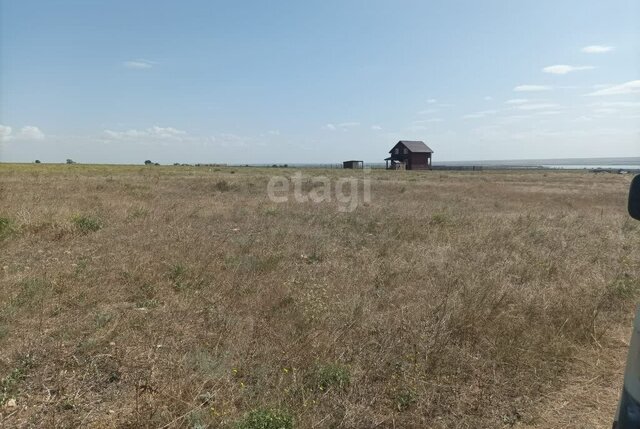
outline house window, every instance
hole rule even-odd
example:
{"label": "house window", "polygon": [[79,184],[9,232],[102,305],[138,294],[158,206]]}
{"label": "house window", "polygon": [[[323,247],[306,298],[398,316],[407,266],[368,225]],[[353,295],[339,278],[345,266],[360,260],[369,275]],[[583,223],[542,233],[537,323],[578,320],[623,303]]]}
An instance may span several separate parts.
{"label": "house window", "polygon": [[404,148],[403,152],[405,153],[403,154],[408,154],[408,149],[406,148]]}
{"label": "house window", "polygon": [[399,154],[399,148],[395,148],[394,153],[394,154],[398,155],[396,154]]}

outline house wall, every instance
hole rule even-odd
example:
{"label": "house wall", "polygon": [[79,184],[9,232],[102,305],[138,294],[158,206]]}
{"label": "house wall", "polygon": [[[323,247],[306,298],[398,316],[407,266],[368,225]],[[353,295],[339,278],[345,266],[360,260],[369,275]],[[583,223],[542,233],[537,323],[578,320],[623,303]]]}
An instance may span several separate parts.
{"label": "house wall", "polygon": [[427,169],[429,168],[428,163],[428,153],[410,153],[409,156],[410,156],[409,163],[410,169],[414,170]]}

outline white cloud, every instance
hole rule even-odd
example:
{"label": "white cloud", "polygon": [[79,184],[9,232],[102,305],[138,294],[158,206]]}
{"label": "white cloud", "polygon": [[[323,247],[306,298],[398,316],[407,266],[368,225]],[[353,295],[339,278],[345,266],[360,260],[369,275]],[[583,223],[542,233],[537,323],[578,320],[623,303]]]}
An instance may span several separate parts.
{"label": "white cloud", "polygon": [[610,46],[596,45],[592,45],[581,48],[583,49],[580,50],[585,53],[595,54],[604,53],[608,52],[614,49],[614,48]]}
{"label": "white cloud", "polygon": [[505,116],[500,119],[499,122],[508,124],[511,123],[521,121],[526,119],[530,119],[532,116],[527,114],[517,114],[519,115],[515,115]]}
{"label": "white cloud", "polygon": [[540,85],[532,85],[524,84],[526,85],[520,85],[516,86],[513,90],[517,92],[533,92],[550,90],[551,88],[550,86]]}
{"label": "white cloud", "polygon": [[0,142],[8,141],[11,137],[12,132],[12,128],[9,126],[4,125],[0,124]]}
{"label": "white cloud", "polygon": [[563,75],[574,71],[595,69],[593,66],[582,66],[560,65],[553,65],[551,66],[545,67],[541,70],[546,73],[556,74]]}
{"label": "white cloud", "polygon": [[615,102],[603,102],[591,103],[590,106],[599,107],[612,107],[635,108],[640,108],[640,101],[617,101]]}
{"label": "white cloud", "polygon": [[531,100],[525,99],[511,99],[504,102],[507,104],[523,104],[528,102]]}
{"label": "white cloud", "polygon": [[537,112],[538,115],[555,115],[563,113],[562,111],[558,110],[545,110]]}
{"label": "white cloud", "polygon": [[610,114],[617,113],[618,111],[617,109],[611,108],[600,108],[598,109],[594,109],[594,113],[603,114]]}
{"label": "white cloud", "polygon": [[468,119],[476,119],[486,117],[486,116],[495,114],[498,111],[494,110],[484,110],[486,111],[482,111],[470,114],[465,115],[461,118]]}
{"label": "white cloud", "polygon": [[224,147],[233,146],[247,146],[247,139],[243,138],[243,137],[233,133],[220,133],[215,137],[211,137],[212,140],[218,144]]}
{"label": "white cloud", "polygon": [[21,129],[16,138],[20,140],[43,140],[45,137],[44,133],[37,127],[33,126],[26,126]]}
{"label": "white cloud", "polygon": [[373,125],[372,127],[371,125],[371,130],[376,131],[381,131],[382,129],[383,128],[379,125]]}
{"label": "white cloud", "polygon": [[347,129],[360,126],[360,122],[342,122],[344,123],[334,124],[330,123],[324,126],[326,127],[323,128],[333,131],[340,129],[344,131],[348,130]]}
{"label": "white cloud", "polygon": [[443,119],[441,118],[428,118],[430,119],[418,120],[414,121],[410,124],[415,125],[421,125],[431,123],[436,123],[443,122]]}
{"label": "white cloud", "polygon": [[154,126],[143,130],[129,129],[131,130],[121,131],[105,130],[104,133],[109,137],[113,139],[120,140],[143,139],[174,139],[172,140],[180,139],[187,135],[186,131],[179,130],[171,127],[164,127]]}
{"label": "white cloud", "polygon": [[137,59],[139,60],[132,60],[123,62],[123,66],[126,68],[131,69],[135,69],[140,70],[145,69],[149,69],[153,67],[155,63],[154,62],[142,59]]}
{"label": "white cloud", "polygon": [[36,126],[25,126],[20,129],[17,133],[13,133],[12,127],[4,125],[0,125],[0,142],[17,141],[31,141],[42,140],[45,138],[45,134]]}
{"label": "white cloud", "polygon": [[533,103],[529,104],[523,104],[518,106],[517,108],[521,110],[540,110],[551,109],[559,107],[557,104],[551,103]]}
{"label": "white cloud", "polygon": [[433,108],[432,109],[428,109],[422,110],[417,113],[419,115],[427,115],[438,112],[440,110]]}
{"label": "white cloud", "polygon": [[280,131],[278,130],[270,130],[266,133],[269,135],[275,136],[279,136],[280,135]]}
{"label": "white cloud", "polygon": [[435,99],[428,99],[427,102],[428,104],[432,104],[437,103],[437,100]]}
{"label": "white cloud", "polygon": [[640,93],[640,80],[635,80],[616,85],[610,87],[601,89],[585,95],[592,96],[601,96],[614,95],[631,94],[635,94]]}
{"label": "white cloud", "polygon": [[484,99],[486,101],[492,101],[493,99],[493,97],[489,96],[485,96]]}

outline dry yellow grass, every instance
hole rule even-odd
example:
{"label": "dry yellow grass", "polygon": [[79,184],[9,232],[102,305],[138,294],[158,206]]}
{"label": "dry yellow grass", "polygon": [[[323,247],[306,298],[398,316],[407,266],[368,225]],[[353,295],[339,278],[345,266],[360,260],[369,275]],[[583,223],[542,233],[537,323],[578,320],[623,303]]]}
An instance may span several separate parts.
{"label": "dry yellow grass", "polygon": [[[271,174],[291,175],[292,169],[0,165],[0,402],[0,427],[184,428],[235,427],[252,410],[267,408],[291,415],[295,428],[384,428],[607,427],[614,412],[635,297],[640,287],[640,228],[624,211],[630,177],[576,172],[372,172],[372,201],[350,213],[339,212],[335,203],[273,203],[267,198],[266,185]],[[354,172],[305,170],[306,175],[348,176]]]}

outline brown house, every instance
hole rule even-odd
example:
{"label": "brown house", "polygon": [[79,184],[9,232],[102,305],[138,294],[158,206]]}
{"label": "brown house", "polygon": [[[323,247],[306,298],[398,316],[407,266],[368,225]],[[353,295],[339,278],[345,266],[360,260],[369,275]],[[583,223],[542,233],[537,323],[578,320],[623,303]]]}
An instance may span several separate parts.
{"label": "brown house", "polygon": [[425,170],[427,169],[431,170],[431,160],[433,151],[422,141],[403,141],[398,142],[389,152],[391,156],[385,159],[387,169]]}

